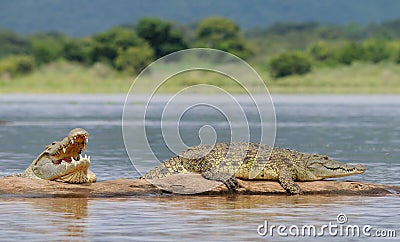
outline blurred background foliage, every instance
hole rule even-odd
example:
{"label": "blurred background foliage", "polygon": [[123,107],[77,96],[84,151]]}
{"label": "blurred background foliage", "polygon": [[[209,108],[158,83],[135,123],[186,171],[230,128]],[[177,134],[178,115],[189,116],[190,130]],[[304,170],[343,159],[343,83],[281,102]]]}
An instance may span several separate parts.
{"label": "blurred background foliage", "polygon": [[73,37],[57,32],[46,32],[27,35],[20,35],[5,29],[0,30],[0,79],[8,79],[34,71],[37,67],[59,61],[71,62],[90,67],[98,63],[102,63],[120,72],[130,74],[137,74],[153,61],[172,52],[193,47],[206,47],[220,49],[235,54],[261,69],[268,71],[273,78],[279,78],[291,75],[303,75],[319,67],[333,67],[351,65],[355,62],[362,62],[376,64],[382,62],[389,62],[400,64],[400,19],[383,22],[379,24],[374,23],[362,26],[354,23],[343,25],[329,25],[316,22],[278,22],[264,28],[255,28],[244,31],[232,20],[221,17],[207,17],[195,23],[184,25],[174,22],[152,17],[144,17],[134,24],[125,24],[86,37]]}

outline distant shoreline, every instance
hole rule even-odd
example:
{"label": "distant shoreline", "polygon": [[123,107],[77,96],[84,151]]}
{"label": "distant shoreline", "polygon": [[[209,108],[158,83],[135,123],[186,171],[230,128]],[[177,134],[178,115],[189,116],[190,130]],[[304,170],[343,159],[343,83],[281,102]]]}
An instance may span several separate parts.
{"label": "distant shoreline", "polygon": [[[261,68],[256,68],[271,94],[400,94],[400,65],[387,62],[377,64],[355,63],[349,66],[325,67],[320,67],[305,75],[299,76],[293,76],[277,79],[273,79],[269,76],[268,72]],[[121,73],[101,65],[92,67],[87,67],[67,62],[58,62],[44,66],[30,74],[7,80],[0,78],[0,94],[8,93],[37,94],[45,93],[54,94],[68,93],[73,94],[126,94],[136,77]],[[168,84],[158,91],[162,93],[174,93],[188,86],[203,83],[211,85],[216,85],[230,93],[235,94],[245,93],[239,86],[221,84],[220,77],[201,73],[179,78],[174,78],[168,81]],[[146,83],[136,86],[138,93],[150,93],[154,90],[148,90]]]}

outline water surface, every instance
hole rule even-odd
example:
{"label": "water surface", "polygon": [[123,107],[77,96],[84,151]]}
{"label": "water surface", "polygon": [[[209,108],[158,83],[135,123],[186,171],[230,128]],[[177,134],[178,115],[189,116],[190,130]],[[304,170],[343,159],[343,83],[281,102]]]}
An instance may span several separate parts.
{"label": "water surface", "polygon": [[[262,237],[257,234],[257,227],[267,220],[270,224],[299,225],[309,224],[320,225],[335,221],[338,214],[343,213],[348,217],[348,224],[364,225],[369,224],[376,229],[396,229],[399,235],[400,201],[397,195],[381,197],[335,196],[302,196],[298,197],[248,196],[193,197],[189,196],[154,196],[98,199],[76,198],[25,198],[0,195],[0,240],[18,240],[41,241],[45,240],[154,241],[199,241],[300,240],[295,237]],[[400,154],[400,96],[374,96],[280,95],[273,97],[277,115],[277,130],[276,145],[311,153],[322,153],[340,161],[364,164],[368,169],[365,174],[341,179],[399,185]],[[0,100],[0,176],[22,172],[47,144],[64,137],[69,130],[75,127],[82,127],[89,131],[90,139],[87,153],[92,157],[91,167],[101,181],[123,177],[135,179],[140,175],[133,167],[126,153],[122,139],[121,124],[124,96],[114,95],[99,96],[87,95],[1,95]],[[185,118],[182,129],[185,141],[190,145],[198,143],[197,129],[208,121],[218,129],[220,139],[229,138],[225,125],[226,120],[219,118],[218,114],[195,112]],[[326,236],[308,239],[321,241],[358,240],[354,237],[345,238]],[[153,141],[157,145],[160,137],[157,131],[157,121],[149,127],[149,132],[154,132]],[[153,155],[138,151],[136,159],[143,162],[153,159]],[[161,159],[169,157],[166,153],[160,152]],[[138,105],[144,103],[138,96]],[[175,126],[167,123],[166,128]],[[250,119],[250,124],[257,121]]]}

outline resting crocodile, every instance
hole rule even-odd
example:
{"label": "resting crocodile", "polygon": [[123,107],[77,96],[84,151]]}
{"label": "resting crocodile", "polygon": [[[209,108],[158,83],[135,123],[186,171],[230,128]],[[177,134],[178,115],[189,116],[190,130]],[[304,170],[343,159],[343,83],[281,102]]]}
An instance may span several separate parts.
{"label": "resting crocodile", "polygon": [[68,136],[61,141],[56,141],[51,144],[46,146],[46,148],[31,164],[22,174],[18,174],[17,176],[43,179],[69,183],[88,183],[96,181],[96,175],[88,169],[90,165],[90,156],[85,155],[82,157],[82,151],[86,150],[89,136],[88,132],[81,128],[75,128],[69,132]]}
{"label": "resting crocodile", "polygon": [[[301,193],[299,185],[294,181],[312,181],[346,176],[364,173],[366,169],[361,165],[351,165],[332,160],[323,155],[302,153],[294,150],[274,147],[272,150],[269,146],[255,143],[243,143],[235,142],[233,143],[218,143],[214,145],[202,145],[191,147],[178,155],[164,162],[141,177],[143,179],[152,179],[161,178],[172,174],[183,173],[201,173],[204,178],[223,182],[230,191],[235,191],[239,185],[236,178],[243,179],[254,178],[253,179],[278,181],[285,190],[291,194],[297,194]],[[252,169],[260,172],[253,178],[249,175]]]}

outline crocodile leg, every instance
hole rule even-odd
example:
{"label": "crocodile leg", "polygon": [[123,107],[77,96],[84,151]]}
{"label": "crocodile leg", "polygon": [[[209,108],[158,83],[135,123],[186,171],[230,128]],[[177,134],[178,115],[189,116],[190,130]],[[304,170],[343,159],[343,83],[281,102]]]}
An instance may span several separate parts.
{"label": "crocodile leg", "polygon": [[280,169],[279,170],[279,182],[281,185],[288,193],[293,194],[300,194],[301,191],[299,185],[295,183],[293,179],[292,174],[289,170],[282,168]]}
{"label": "crocodile leg", "polygon": [[235,192],[236,192],[239,185],[238,180],[231,174],[226,173],[222,172],[213,172],[212,170],[210,171],[206,171],[202,173],[201,173],[203,177],[210,180],[214,180],[219,181],[225,184],[229,191],[234,193]]}

